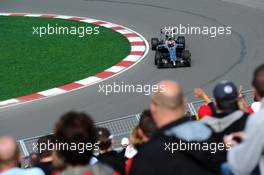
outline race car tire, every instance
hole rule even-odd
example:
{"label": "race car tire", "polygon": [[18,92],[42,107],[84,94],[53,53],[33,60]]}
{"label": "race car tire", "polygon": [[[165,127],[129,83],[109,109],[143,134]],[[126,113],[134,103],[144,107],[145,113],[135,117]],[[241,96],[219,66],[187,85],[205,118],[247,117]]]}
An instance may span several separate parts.
{"label": "race car tire", "polygon": [[159,60],[161,59],[157,60],[157,68],[160,69],[161,67],[161,62],[160,64],[161,60]]}
{"label": "race car tire", "polygon": [[159,39],[157,38],[151,38],[151,46],[152,50],[156,50],[157,47],[159,43]]}
{"label": "race car tire", "polygon": [[177,40],[178,44],[182,45],[182,47],[180,49],[184,50],[185,48],[185,37],[183,36],[178,36]]}
{"label": "race car tire", "polygon": [[187,66],[190,67],[191,67],[191,57],[189,57],[187,61]]}
{"label": "race car tire", "polygon": [[154,60],[154,64],[157,65],[158,59],[159,59],[157,51],[156,50]]}
{"label": "race car tire", "polygon": [[187,59],[191,58],[191,54],[189,50],[183,50],[181,54],[181,57],[186,60],[189,60]]}
{"label": "race car tire", "polygon": [[181,54],[183,55],[181,55],[183,59],[187,62],[187,66],[190,67],[191,67],[191,54],[189,50],[183,50]]}

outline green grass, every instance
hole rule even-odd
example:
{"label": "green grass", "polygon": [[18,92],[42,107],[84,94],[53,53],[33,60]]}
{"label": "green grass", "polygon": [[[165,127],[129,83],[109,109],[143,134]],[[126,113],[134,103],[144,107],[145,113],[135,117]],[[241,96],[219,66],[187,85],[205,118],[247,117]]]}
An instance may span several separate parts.
{"label": "green grass", "polygon": [[40,38],[39,36],[33,34],[33,27],[46,26],[49,24],[52,26],[86,26],[96,27],[90,24],[60,19],[49,19],[29,17],[0,17],[0,101],[11,98],[26,95],[32,93],[41,91],[82,79],[100,72],[108,68],[117,63],[129,54],[130,48],[128,40],[118,33],[103,27],[99,27],[100,35],[91,35],[81,38],[76,35],[46,35]]}

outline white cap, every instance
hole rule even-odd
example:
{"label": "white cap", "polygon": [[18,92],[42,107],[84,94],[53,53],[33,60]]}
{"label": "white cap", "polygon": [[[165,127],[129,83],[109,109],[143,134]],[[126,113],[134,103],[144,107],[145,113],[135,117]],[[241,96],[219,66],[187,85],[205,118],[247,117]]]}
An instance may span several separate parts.
{"label": "white cap", "polygon": [[261,109],[261,102],[255,102],[251,104],[251,107],[255,114],[256,113]]}
{"label": "white cap", "polygon": [[129,145],[129,139],[125,137],[123,138],[122,138],[121,142],[121,146],[126,147]]}

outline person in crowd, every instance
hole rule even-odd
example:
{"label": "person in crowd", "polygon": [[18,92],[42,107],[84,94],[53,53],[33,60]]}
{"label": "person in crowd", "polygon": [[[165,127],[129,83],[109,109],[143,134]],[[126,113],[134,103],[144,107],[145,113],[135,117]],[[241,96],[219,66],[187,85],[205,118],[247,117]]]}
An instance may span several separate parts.
{"label": "person in crowd", "polygon": [[131,144],[129,145],[125,155],[128,159],[129,158],[126,164],[126,173],[128,174],[131,168],[132,162],[133,162],[133,158],[137,153],[137,151],[143,144],[148,142],[157,130],[158,129],[152,117],[150,110],[146,109],[148,110],[144,110],[140,115],[140,119],[138,125],[132,130],[130,138],[131,142]]}
{"label": "person in crowd", "polygon": [[0,138],[0,174],[3,175],[44,175],[44,173],[41,169],[37,168],[33,168],[23,169],[19,168],[18,166],[20,162],[22,157],[21,156],[19,148],[16,142],[13,138],[6,136]]}
{"label": "person in crowd", "polygon": [[[125,162],[126,165],[127,158],[125,157],[125,153],[127,148],[130,144],[130,142],[128,138],[127,137],[123,137],[121,140],[120,144],[121,146],[121,151],[118,152],[118,156],[120,160],[121,158],[121,162]],[[123,168],[122,171],[124,172]]]}
{"label": "person in crowd", "polygon": [[29,156],[29,163],[28,167],[33,167],[40,162],[40,158],[38,153],[34,152],[32,152]]}
{"label": "person in crowd", "polygon": [[140,119],[138,125],[134,128],[133,129],[131,133],[130,138],[131,145],[137,149],[143,144],[149,141],[149,140],[154,134],[157,130],[157,127],[152,117],[150,110],[144,110],[140,115]]}
{"label": "person in crowd", "polygon": [[215,113],[216,109],[214,104],[212,100],[210,98],[202,88],[196,88],[193,90],[195,97],[199,98],[205,102],[200,106],[199,106],[198,110],[198,114],[197,114],[198,119],[201,119],[205,117],[206,116],[211,116]]}
{"label": "person in crowd", "polygon": [[113,150],[113,136],[107,128],[102,127],[98,127],[97,130],[97,140],[99,148],[99,154],[97,157],[99,161],[108,165],[121,174],[125,174],[125,158],[118,153],[117,151]]}
{"label": "person in crowd", "polygon": [[103,164],[99,163],[93,164],[95,165],[90,165],[90,160],[93,155],[94,148],[97,148],[96,141],[96,129],[93,121],[91,117],[83,113],[71,112],[65,114],[56,122],[54,131],[57,145],[62,145],[55,149],[55,156],[57,160],[59,160],[60,164],[64,165],[65,169],[59,174],[64,175],[82,175],[86,174],[93,175],[111,175],[115,173],[113,169]]}
{"label": "person in crowd", "polygon": [[[54,146],[55,142],[55,137],[52,135],[47,135],[49,136],[42,137],[38,139],[37,144],[39,148],[38,147],[38,151],[40,159],[39,163],[35,164],[35,167],[39,167],[40,168],[44,171],[46,175],[52,175],[53,170],[54,168],[52,164],[52,160],[53,160],[52,154],[53,150],[51,149],[52,143]],[[49,146],[50,144],[51,146]]]}
{"label": "person in crowd", "polygon": [[126,137],[122,138],[121,141],[120,146],[121,144],[122,149],[125,149],[129,144],[129,139]]}
{"label": "person in crowd", "polygon": [[190,150],[186,149],[177,149],[176,145],[186,144],[194,142],[199,144],[200,143],[207,140],[211,135],[211,131],[208,127],[201,123],[191,120],[187,117],[185,117],[185,98],[184,100],[182,89],[179,84],[178,84],[173,81],[167,80],[159,83],[158,86],[164,88],[160,88],[152,95],[150,107],[151,114],[158,128],[158,129],[148,142],[143,145],[139,150],[132,163],[131,169],[129,173],[131,175],[169,175],[173,174],[184,175],[188,174],[205,175],[214,173],[207,165],[207,159],[201,151]]}
{"label": "person in crowd", "polygon": [[154,134],[157,130],[158,129],[156,124],[153,119],[150,110],[145,110],[141,113],[139,123],[137,128],[137,132],[139,137],[142,141],[144,143],[148,142],[150,139]]}
{"label": "person in crowd", "polygon": [[[246,122],[248,118],[249,114],[239,109],[239,99],[238,95],[239,95],[237,88],[233,82],[227,81],[222,81],[215,86],[213,93],[215,99],[216,113],[211,117],[205,117],[200,121],[208,126],[213,130],[213,134],[209,142],[224,146],[223,139],[224,136],[234,132],[242,131],[245,127]],[[226,156],[227,152],[226,149],[222,149],[216,151],[212,158],[211,164],[215,167],[218,172],[220,172],[220,168],[222,163],[226,161]]]}
{"label": "person in crowd", "polygon": [[136,148],[142,144],[143,144],[142,140],[139,138],[138,133],[138,126],[137,126],[135,127],[134,127],[131,131],[129,139],[130,144],[126,147],[124,154],[125,158],[128,160],[132,158],[137,154],[137,150]]}
{"label": "person in crowd", "polygon": [[152,117],[150,110],[145,110],[141,113],[140,118],[138,125],[134,128],[133,129],[130,136],[130,140],[131,144],[127,147],[125,154],[125,157],[129,158],[133,158],[137,153],[137,151],[143,144],[147,143],[157,130],[158,129]]}
{"label": "person in crowd", "polygon": [[126,149],[130,143],[129,139],[127,137],[123,137],[121,140],[121,144],[120,142],[121,147],[121,151],[118,153],[120,157],[121,156],[124,160],[122,161],[126,162],[125,153]]}
{"label": "person in crowd", "polygon": [[[194,92],[195,97],[199,98],[204,101],[204,104],[200,105],[198,109],[198,119],[201,119],[205,117],[206,116],[214,116],[215,114],[217,115],[215,103],[213,102],[202,88],[196,88],[195,87]],[[238,96],[237,103],[239,108],[247,113],[253,113],[253,111],[251,107],[249,106],[248,105],[245,100],[242,93],[243,91],[243,86],[239,86],[238,92]]]}
{"label": "person in crowd", "polygon": [[249,104],[247,104],[246,100],[244,98],[243,91],[244,89],[242,85],[240,85],[238,91],[238,105],[239,109],[240,109],[246,112],[247,113],[252,114],[250,113],[254,113],[254,112]]}
{"label": "person in crowd", "polygon": [[262,105],[260,111],[254,114],[248,119],[244,133],[240,132],[233,133],[229,135],[224,138],[224,142],[228,145],[234,146],[228,152],[227,159],[228,163],[223,165],[222,170],[224,175],[234,174],[236,175],[240,175],[257,174],[264,175],[264,154],[263,156],[264,148],[264,104],[263,106],[264,98],[264,64],[255,70],[253,77],[252,85],[255,93],[256,100],[261,101]]}

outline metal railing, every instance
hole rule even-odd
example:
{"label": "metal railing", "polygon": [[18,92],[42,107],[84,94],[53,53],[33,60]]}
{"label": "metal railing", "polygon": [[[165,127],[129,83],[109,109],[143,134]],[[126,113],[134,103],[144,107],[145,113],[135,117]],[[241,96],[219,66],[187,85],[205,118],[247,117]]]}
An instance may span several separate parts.
{"label": "metal railing", "polygon": [[[129,137],[129,135],[131,131],[137,124],[140,118],[139,114],[136,114],[128,116],[107,121],[96,123],[96,126],[104,127],[108,128],[114,137],[114,148],[120,148],[120,143],[122,138],[125,137]],[[22,152],[24,157],[27,158],[30,154],[30,153],[34,152],[33,148],[33,144],[36,143],[39,138],[46,136],[47,135],[41,135],[43,136],[38,136],[30,138],[19,140],[18,143]],[[201,105],[205,102],[203,101],[195,101],[197,102],[192,102],[187,104],[187,111],[189,111],[192,115],[196,115],[199,107]],[[254,101],[252,91],[244,91],[243,93],[245,100],[248,104],[250,104]]]}
{"label": "metal railing", "polygon": [[[139,120],[139,114],[134,114],[136,115],[132,115],[124,117],[106,121],[97,123],[96,122],[96,126],[100,127],[104,127],[108,128],[111,133],[114,137],[115,142],[114,144],[114,148],[116,148],[120,147],[120,143],[122,138],[124,137],[128,137],[130,133],[130,132],[137,124]],[[38,136],[24,139],[18,141],[18,143],[22,152],[24,157],[27,158],[32,152],[36,152],[36,150],[34,150],[34,143],[37,143],[37,141],[39,138],[47,136],[47,135],[40,135],[42,136]],[[48,134],[48,135],[52,135],[52,133]]]}

